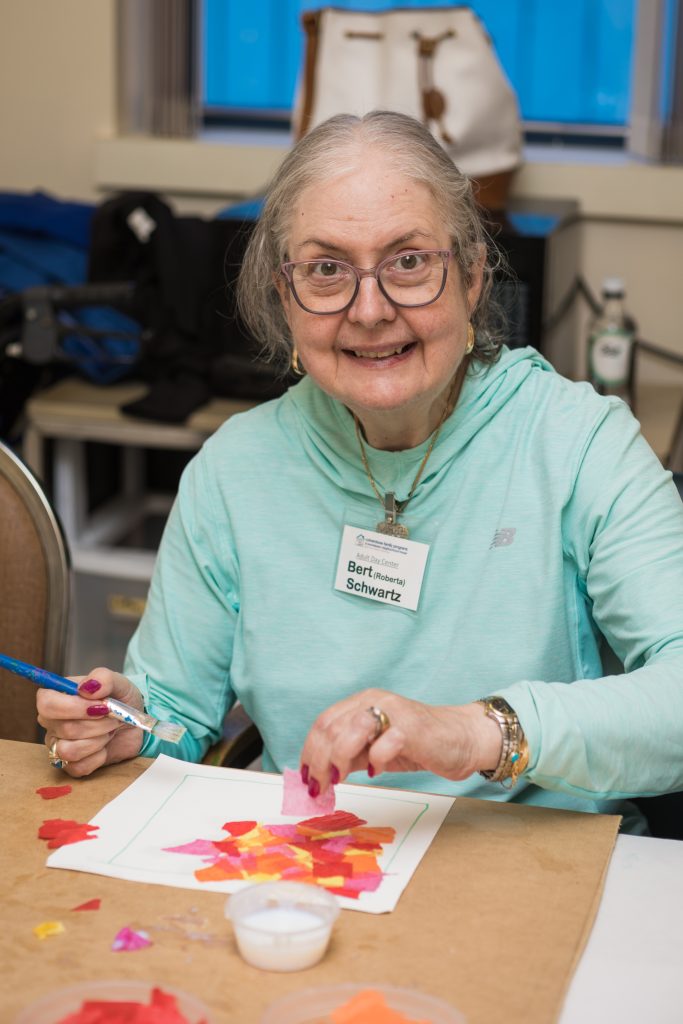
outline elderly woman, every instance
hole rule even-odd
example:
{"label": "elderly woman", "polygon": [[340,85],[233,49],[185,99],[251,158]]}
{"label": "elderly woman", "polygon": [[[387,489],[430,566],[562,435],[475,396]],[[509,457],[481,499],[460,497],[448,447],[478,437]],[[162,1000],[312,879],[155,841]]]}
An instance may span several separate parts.
{"label": "elderly woman", "polygon": [[[471,186],[424,127],[399,113],[375,112],[364,117],[337,116],[311,132],[291,151],[272,183],[244,263],[240,286],[242,315],[274,357],[285,355],[304,378],[280,399],[229,420],[205,445],[186,470],[163,538],[145,615],[130,646],[124,676],[98,668],[80,685],[84,700],[40,690],[37,706],[48,744],[75,777],[165,745],[112,721],[98,699],[110,694],[189,728],[180,747],[164,749],[193,761],[219,736],[225,711],[239,698],[262,732],[265,770],[298,766],[313,796],[341,779],[578,809],[620,811],[623,797],[683,788],[683,509],[670,478],[645,443],[627,406],[559,376],[533,349],[502,350],[489,324],[490,262]],[[626,668],[626,674],[604,674],[603,653],[608,644]]]}

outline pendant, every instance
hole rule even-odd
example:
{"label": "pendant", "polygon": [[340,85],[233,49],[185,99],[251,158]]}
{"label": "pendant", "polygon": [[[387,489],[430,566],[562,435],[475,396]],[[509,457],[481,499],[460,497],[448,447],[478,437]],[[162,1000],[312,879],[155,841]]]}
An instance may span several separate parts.
{"label": "pendant", "polygon": [[382,534],[405,539],[409,538],[409,532],[407,527],[397,522],[398,511],[396,506],[395,493],[390,491],[385,494],[384,502],[385,518],[375,526],[377,531]]}

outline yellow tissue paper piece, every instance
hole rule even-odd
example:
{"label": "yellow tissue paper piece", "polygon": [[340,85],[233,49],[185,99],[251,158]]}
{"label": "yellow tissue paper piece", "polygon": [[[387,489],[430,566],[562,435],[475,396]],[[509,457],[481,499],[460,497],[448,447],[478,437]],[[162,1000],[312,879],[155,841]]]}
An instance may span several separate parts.
{"label": "yellow tissue paper piece", "polygon": [[59,921],[45,921],[34,927],[33,930],[38,939],[42,940],[50,936],[56,935],[65,932],[65,926]]}
{"label": "yellow tissue paper piece", "polygon": [[342,876],[334,876],[332,877],[316,877],[316,883],[321,886],[328,888],[343,888],[345,880]]}

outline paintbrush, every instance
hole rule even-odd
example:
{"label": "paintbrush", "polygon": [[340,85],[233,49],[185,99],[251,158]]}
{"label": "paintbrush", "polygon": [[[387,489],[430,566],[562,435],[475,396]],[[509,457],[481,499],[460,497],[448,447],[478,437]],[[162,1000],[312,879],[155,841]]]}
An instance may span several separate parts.
{"label": "paintbrush", "polygon": [[[127,725],[134,726],[152,734],[158,739],[177,744],[187,730],[184,726],[163,721],[134,707],[110,697],[107,697],[97,701],[109,707],[109,715]],[[80,696],[77,683],[69,679],[0,653],[0,667],[32,681],[38,686],[71,695]]]}

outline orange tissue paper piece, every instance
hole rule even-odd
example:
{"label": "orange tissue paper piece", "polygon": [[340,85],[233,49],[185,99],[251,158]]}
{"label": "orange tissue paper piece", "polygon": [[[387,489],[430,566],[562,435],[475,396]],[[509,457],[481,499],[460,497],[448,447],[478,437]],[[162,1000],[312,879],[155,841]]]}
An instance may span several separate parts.
{"label": "orange tissue paper piece", "polygon": [[384,995],[379,991],[368,989],[358,993],[342,1006],[330,1012],[330,1018],[333,1024],[430,1024],[425,1020],[417,1020],[407,1017],[400,1012],[392,1009],[387,1005]]}
{"label": "orange tissue paper piece", "polygon": [[257,860],[256,869],[259,873],[268,874],[279,877],[281,873],[291,866],[291,859],[281,854],[272,854],[260,856]]}
{"label": "orange tissue paper piece", "polygon": [[72,785],[63,785],[61,786],[48,786],[39,788],[34,791],[42,797],[45,800],[54,799],[67,795],[72,792]]}
{"label": "orange tissue paper piece", "polygon": [[396,834],[394,828],[389,826],[379,827],[374,827],[365,825],[351,829],[351,835],[354,841],[354,846],[359,847],[363,844],[375,845],[387,844],[393,842]]}
{"label": "orange tissue paper piece", "polygon": [[235,880],[241,880],[244,876],[242,871],[239,867],[219,861],[217,863],[204,868],[198,869],[194,872],[195,877],[198,881],[203,882]]}
{"label": "orange tissue paper piece", "polygon": [[351,868],[353,874],[358,875],[377,871],[377,857],[373,854],[363,853],[356,855],[354,850],[350,849],[346,855],[347,862]]}

